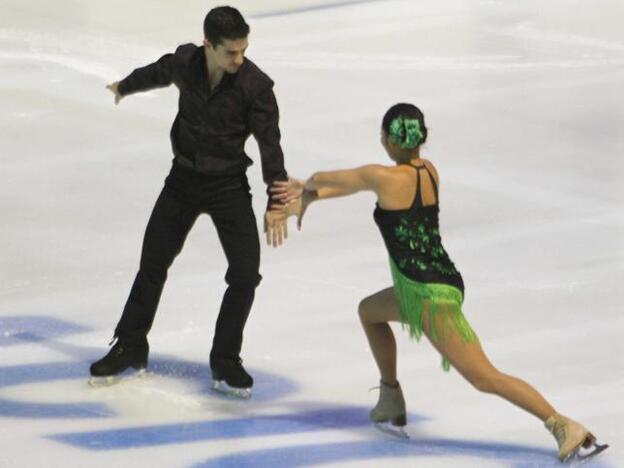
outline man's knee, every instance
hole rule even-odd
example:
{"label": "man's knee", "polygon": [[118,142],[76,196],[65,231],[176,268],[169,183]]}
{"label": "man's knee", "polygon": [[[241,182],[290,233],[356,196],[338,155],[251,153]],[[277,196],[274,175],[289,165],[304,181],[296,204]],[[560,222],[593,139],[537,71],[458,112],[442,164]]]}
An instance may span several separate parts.
{"label": "man's knee", "polygon": [[226,274],[225,280],[228,285],[232,287],[237,287],[247,289],[254,289],[258,286],[262,279],[262,277],[256,270],[252,270],[246,271],[243,270],[234,272],[230,271]]}
{"label": "man's knee", "polygon": [[166,281],[169,269],[173,261],[168,261],[161,259],[147,257],[149,258],[142,258],[140,264],[140,269],[141,273],[154,282],[162,282]]}

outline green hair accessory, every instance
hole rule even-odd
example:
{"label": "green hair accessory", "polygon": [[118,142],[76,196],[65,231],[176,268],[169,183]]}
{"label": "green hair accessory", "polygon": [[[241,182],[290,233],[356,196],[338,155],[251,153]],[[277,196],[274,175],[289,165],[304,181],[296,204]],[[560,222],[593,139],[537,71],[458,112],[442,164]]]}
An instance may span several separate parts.
{"label": "green hair accessory", "polygon": [[390,130],[389,134],[392,141],[403,149],[412,149],[417,147],[423,139],[424,137],[423,133],[421,129],[419,119],[407,118],[399,116],[392,120],[389,130]]}

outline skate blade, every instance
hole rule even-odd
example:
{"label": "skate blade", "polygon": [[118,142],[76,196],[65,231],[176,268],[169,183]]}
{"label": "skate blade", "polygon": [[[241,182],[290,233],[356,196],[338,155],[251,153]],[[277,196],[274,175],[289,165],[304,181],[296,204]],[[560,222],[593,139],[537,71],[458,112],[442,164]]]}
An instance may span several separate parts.
{"label": "skate blade", "polygon": [[607,444],[598,444],[594,440],[589,447],[585,447],[585,451],[582,447],[577,448],[565,461],[569,466],[576,466],[581,465],[587,462],[608,448],[610,446]]}
{"label": "skate blade", "polygon": [[212,389],[220,393],[227,395],[232,396],[243,399],[251,399],[251,388],[239,388],[231,387],[224,381],[213,380]]}
{"label": "skate blade", "polygon": [[149,374],[146,369],[140,369],[135,373],[130,376],[115,375],[109,376],[94,376],[90,377],[88,381],[88,385],[95,388],[108,387],[119,384],[123,381],[127,381],[131,380],[147,378]]}
{"label": "skate blade", "polygon": [[379,422],[374,424],[375,428],[381,432],[401,439],[410,439],[410,435],[406,431],[404,427],[395,426],[387,422],[383,423]]}

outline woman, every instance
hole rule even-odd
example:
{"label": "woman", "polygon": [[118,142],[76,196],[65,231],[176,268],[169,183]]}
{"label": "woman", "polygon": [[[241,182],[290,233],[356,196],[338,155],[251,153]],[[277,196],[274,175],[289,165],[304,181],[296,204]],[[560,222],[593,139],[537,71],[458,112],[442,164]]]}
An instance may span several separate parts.
{"label": "woman", "polygon": [[396,426],[406,426],[406,407],[396,373],[396,342],[388,322],[399,322],[408,329],[412,338],[419,339],[424,333],[442,356],[445,370],[452,366],[478,390],[499,395],[541,419],[559,444],[559,459],[563,461],[578,453],[581,446],[588,448],[595,445],[592,456],[607,447],[597,444],[594,436],[580,424],[560,414],[528,383],[498,371],[487,359],[476,335],[462,313],[464,286],[461,275],[442,246],[438,221],[438,196],[439,178],[433,163],[420,157],[420,147],[428,138],[423,113],[412,104],[397,104],[388,110],[382,121],[381,143],[394,165],[369,165],[349,170],[318,172],[304,182],[293,179],[275,184],[272,191],[285,215],[298,217],[298,228],[309,204],[317,200],[348,195],[365,190],[374,191],[378,200],[374,215],[389,254],[394,287],[384,289],[362,300],[359,307],[361,321],[381,377],[379,401],[369,414],[374,423],[389,422]]}

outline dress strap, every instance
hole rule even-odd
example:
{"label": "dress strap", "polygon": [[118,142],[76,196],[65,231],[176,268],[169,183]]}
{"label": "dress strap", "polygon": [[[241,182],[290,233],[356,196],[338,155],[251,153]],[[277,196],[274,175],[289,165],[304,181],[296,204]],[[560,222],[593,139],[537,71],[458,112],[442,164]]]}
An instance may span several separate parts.
{"label": "dress strap", "polygon": [[421,189],[420,184],[420,171],[424,169],[426,172],[433,186],[436,202],[437,204],[439,200],[438,193],[438,187],[434,177],[426,165],[417,166],[411,163],[406,163],[410,166],[417,170],[417,186],[415,198],[412,204],[412,207],[423,207],[422,197],[420,193]]}

